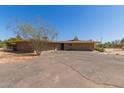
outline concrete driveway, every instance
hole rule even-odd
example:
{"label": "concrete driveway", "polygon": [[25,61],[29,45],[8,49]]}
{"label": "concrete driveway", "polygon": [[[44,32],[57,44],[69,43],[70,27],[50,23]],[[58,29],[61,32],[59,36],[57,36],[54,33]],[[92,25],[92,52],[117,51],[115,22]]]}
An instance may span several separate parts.
{"label": "concrete driveway", "polygon": [[40,56],[39,57],[27,62],[8,63],[0,64],[0,87],[35,87],[33,88],[42,87],[63,87],[67,88],[72,87],[78,88],[76,87],[124,87],[124,56],[114,55],[110,55],[100,54],[92,52],[74,51],[57,51],[59,52],[50,53],[46,53]]}

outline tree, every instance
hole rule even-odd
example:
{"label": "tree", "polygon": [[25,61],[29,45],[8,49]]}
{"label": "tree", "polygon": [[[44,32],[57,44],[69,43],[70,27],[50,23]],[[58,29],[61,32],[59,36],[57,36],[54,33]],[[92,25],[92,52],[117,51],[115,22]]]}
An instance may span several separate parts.
{"label": "tree", "polygon": [[120,41],[123,46],[124,44],[124,38]]}
{"label": "tree", "polygon": [[115,40],[110,42],[106,42],[102,45],[106,48],[121,48],[121,41],[119,40]]}
{"label": "tree", "polygon": [[124,43],[124,37],[123,40],[122,38],[120,42],[123,43]]}
{"label": "tree", "polygon": [[39,19],[38,21],[36,21],[35,25],[30,23],[24,22],[26,23],[16,23],[16,25],[13,30],[16,34],[20,36],[24,39],[27,39],[32,41],[32,44],[33,48],[37,55],[40,55],[43,50],[47,48],[47,46],[48,42],[53,40],[57,35],[58,33],[54,31],[54,29],[52,27],[48,26],[46,26],[42,23],[41,22]]}
{"label": "tree", "polygon": [[5,46],[5,42],[1,40],[0,41],[0,48],[6,47]]}
{"label": "tree", "polygon": [[16,42],[22,40],[22,38],[18,35],[15,37],[13,37],[8,39],[3,42],[5,43],[11,43]]}
{"label": "tree", "polygon": [[106,42],[102,45],[106,48],[107,48],[111,47],[111,42]]}

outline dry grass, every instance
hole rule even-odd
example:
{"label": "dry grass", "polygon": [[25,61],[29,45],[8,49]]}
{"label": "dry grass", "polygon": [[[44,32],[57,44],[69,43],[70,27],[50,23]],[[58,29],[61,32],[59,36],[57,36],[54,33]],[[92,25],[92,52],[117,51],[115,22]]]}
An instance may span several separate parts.
{"label": "dry grass", "polygon": [[13,62],[24,62],[28,60],[29,63],[30,61],[31,60],[37,57],[36,55],[35,57],[33,53],[21,53],[15,52],[17,53],[7,52],[2,49],[0,49],[0,63],[4,63]]}
{"label": "dry grass", "polygon": [[102,53],[106,54],[119,55],[120,55],[124,56],[124,50],[123,49],[111,48],[106,48],[104,52]]}

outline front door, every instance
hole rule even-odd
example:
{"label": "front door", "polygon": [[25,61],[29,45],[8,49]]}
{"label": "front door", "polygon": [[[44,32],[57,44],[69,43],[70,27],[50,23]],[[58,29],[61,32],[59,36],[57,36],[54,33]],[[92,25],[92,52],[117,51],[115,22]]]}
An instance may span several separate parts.
{"label": "front door", "polygon": [[64,43],[62,43],[61,46],[61,50],[64,50]]}

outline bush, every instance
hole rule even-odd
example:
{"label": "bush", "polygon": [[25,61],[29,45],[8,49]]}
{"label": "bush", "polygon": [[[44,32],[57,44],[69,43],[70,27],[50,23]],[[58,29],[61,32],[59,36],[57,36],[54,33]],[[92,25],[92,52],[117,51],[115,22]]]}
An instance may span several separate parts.
{"label": "bush", "polygon": [[124,47],[121,48],[124,50]]}
{"label": "bush", "polygon": [[3,42],[0,42],[0,48],[3,48],[5,45]]}
{"label": "bush", "polygon": [[104,52],[104,48],[100,47],[96,47],[95,50],[100,52]]}

